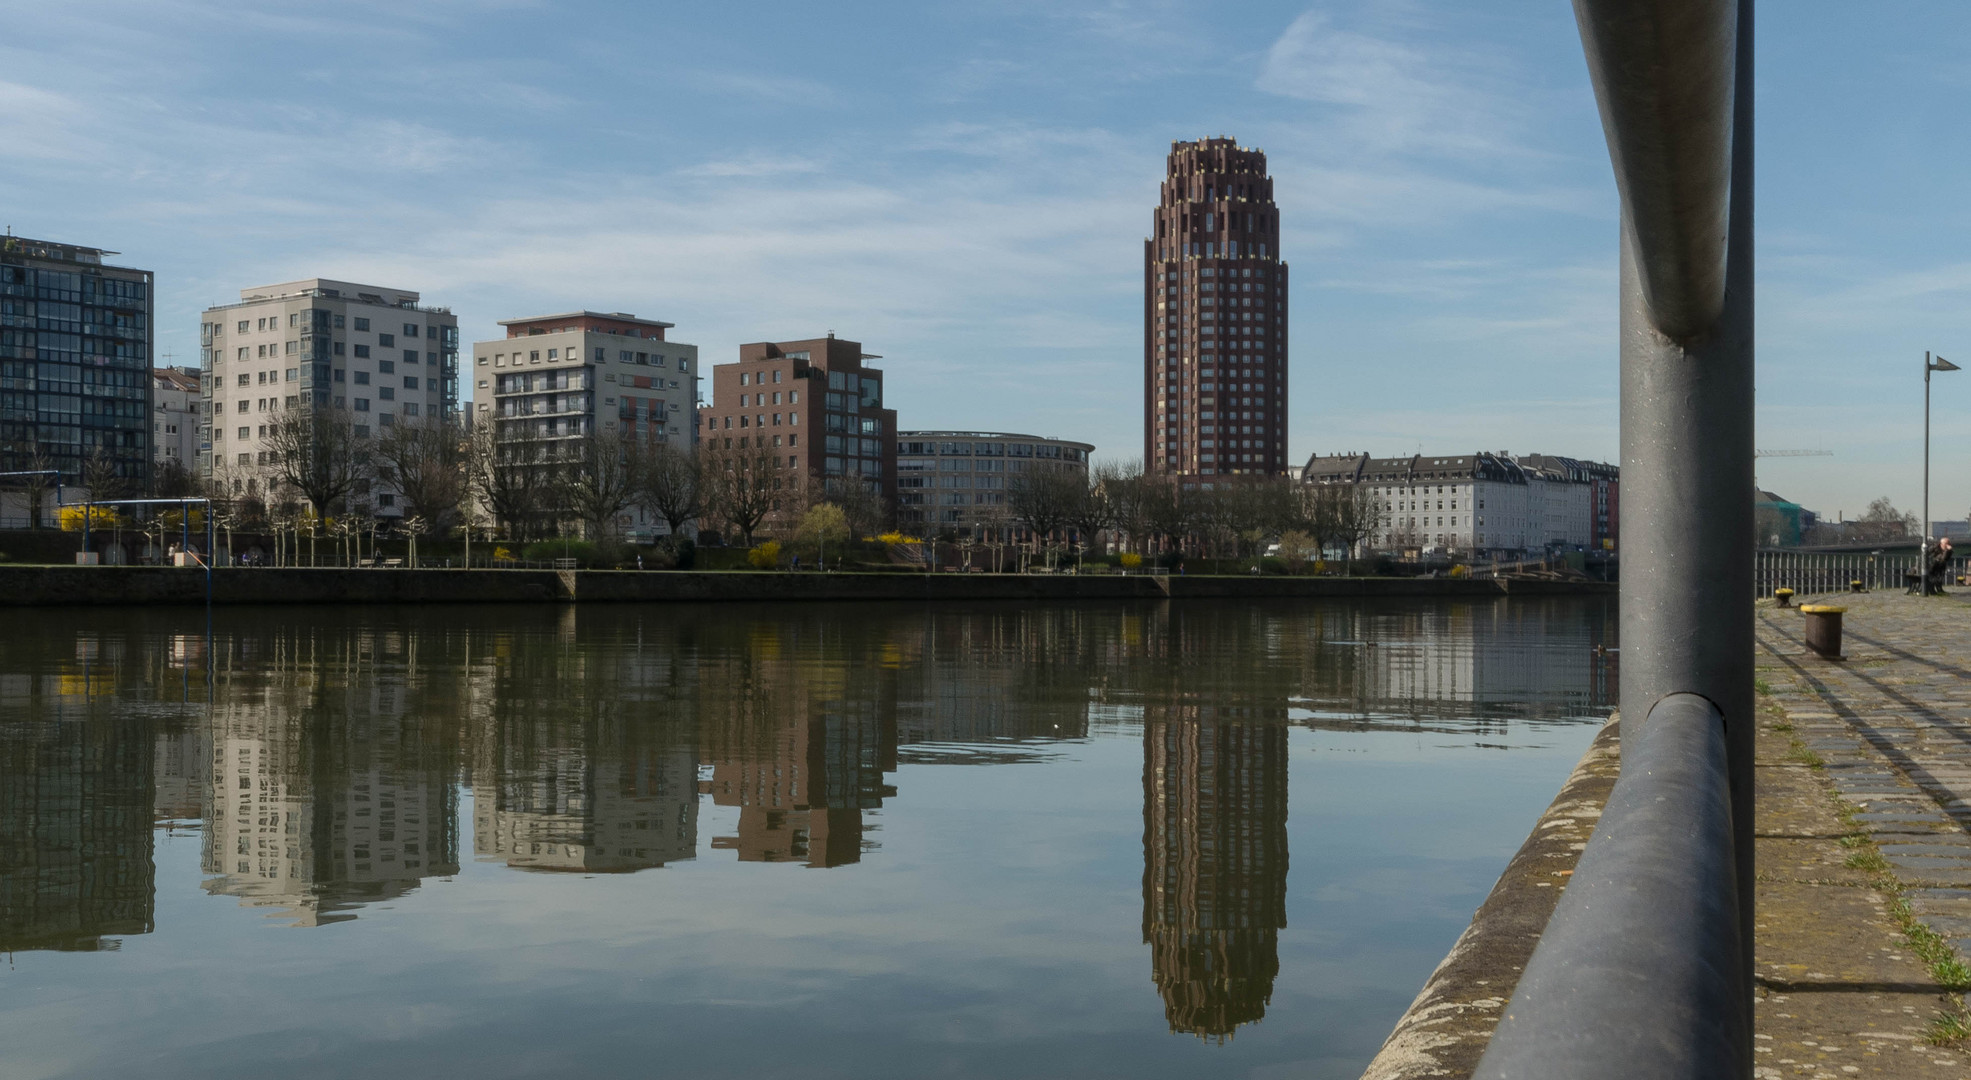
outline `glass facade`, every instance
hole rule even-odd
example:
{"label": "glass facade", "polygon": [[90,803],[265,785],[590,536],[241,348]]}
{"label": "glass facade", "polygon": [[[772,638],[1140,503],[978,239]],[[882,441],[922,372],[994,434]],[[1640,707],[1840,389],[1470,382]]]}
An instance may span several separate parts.
{"label": "glass facade", "polygon": [[152,460],[152,278],[149,272],[102,265],[98,250],[8,237],[0,246],[0,468],[58,468],[67,483],[84,482],[85,474],[104,479],[106,470],[134,491],[148,485]]}

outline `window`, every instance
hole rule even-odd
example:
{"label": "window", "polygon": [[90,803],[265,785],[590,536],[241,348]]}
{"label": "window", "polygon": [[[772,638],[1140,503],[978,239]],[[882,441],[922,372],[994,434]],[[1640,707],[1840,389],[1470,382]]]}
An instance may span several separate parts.
{"label": "window", "polygon": [[345,382],[345,369],[338,368],[333,371],[333,382]]}
{"label": "window", "polygon": [[337,341],[333,343],[333,354],[339,356],[344,355],[345,351],[345,343]]}
{"label": "window", "polygon": [[249,402],[243,398],[238,400],[236,411],[242,413],[248,412],[249,407]]}
{"label": "window", "polygon": [[337,329],[342,329],[345,325],[345,317],[340,314],[333,315],[333,327]]}
{"label": "window", "polygon": [[355,371],[355,382],[360,385],[366,385],[370,384],[370,373],[363,371]]}
{"label": "window", "polygon": [[250,438],[250,428],[245,426],[237,428],[237,438],[241,440],[245,440]]}
{"label": "window", "polygon": [[385,400],[395,400],[394,392],[395,388],[386,386],[378,388],[377,392],[380,399]]}
{"label": "window", "polygon": [[394,361],[385,360],[379,360],[377,366],[379,373],[386,374],[393,374],[395,369]]}
{"label": "window", "polygon": [[356,398],[354,404],[355,411],[360,412],[366,412],[370,411],[370,400],[363,398]]}
{"label": "window", "polygon": [[387,333],[378,333],[378,345],[382,347],[395,347],[395,335]]}
{"label": "window", "polygon": [[354,329],[358,331],[370,331],[370,319],[362,317],[358,317],[354,319]]}
{"label": "window", "polygon": [[419,324],[407,323],[403,325],[403,335],[407,338],[417,338],[419,335]]}
{"label": "window", "polygon": [[[404,362],[408,364],[415,365],[419,363],[419,355],[417,350],[404,350],[403,355]],[[550,350],[551,355],[554,350]]]}
{"label": "window", "polygon": [[242,320],[237,323],[237,332],[243,334],[249,332],[249,321],[245,320]]}
{"label": "window", "polygon": [[250,373],[241,372],[237,377],[237,385],[242,386],[247,386],[250,382]]}
{"label": "window", "polygon": [[357,358],[367,358],[371,355],[369,345],[357,344],[353,346],[354,354]]}
{"label": "window", "polygon": [[419,389],[420,381],[418,377],[414,376],[405,376],[403,382],[405,388],[414,390]]}

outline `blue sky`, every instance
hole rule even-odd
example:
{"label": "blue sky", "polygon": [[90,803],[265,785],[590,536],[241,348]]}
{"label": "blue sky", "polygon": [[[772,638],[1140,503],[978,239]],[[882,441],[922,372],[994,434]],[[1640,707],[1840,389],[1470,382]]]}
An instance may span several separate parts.
{"label": "blue sky", "polygon": [[[731,359],[739,342],[839,333],[882,355],[904,426],[1019,430],[1091,440],[1112,459],[1140,453],[1141,247],[1170,140],[1225,134],[1269,152],[1292,274],[1291,452],[1529,450],[1615,457],[1615,194],[1569,6],[1561,0],[1342,0],[1314,3],[639,4],[349,0],[334,5],[68,0],[0,8],[0,223],[23,235],[106,247],[159,274],[159,349],[191,362],[199,310],[248,286],[316,274],[415,289],[458,312],[467,339],[494,337],[496,319],[584,307],[664,318],[711,360]],[[1765,4],[1760,29],[1760,446],[1833,450],[1836,456],[1761,461],[1761,483],[1832,515],[1884,494],[1913,507],[1919,495],[1922,351],[1971,357],[1967,110],[1971,4],[1913,1],[1882,5],[1789,0]],[[1933,518],[1963,517],[1971,503],[1971,375],[1939,377]]]}

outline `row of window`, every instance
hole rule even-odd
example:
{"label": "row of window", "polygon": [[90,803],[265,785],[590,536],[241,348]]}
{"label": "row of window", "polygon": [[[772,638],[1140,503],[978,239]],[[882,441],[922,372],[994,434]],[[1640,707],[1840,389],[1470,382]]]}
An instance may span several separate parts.
{"label": "row of window", "polygon": [[[490,358],[492,367],[522,366],[523,362],[527,364],[578,362],[582,359],[579,350],[574,347],[567,348],[565,357],[560,346],[545,349],[545,358],[541,349],[529,350],[525,356],[519,351],[512,352],[510,364],[507,353],[494,353]],[[667,355],[619,350],[620,363],[644,366],[664,367],[667,363]],[[593,361],[599,364],[607,363],[607,348],[595,346]],[[684,372],[690,371],[690,359],[684,355],[676,358],[677,371]],[[477,366],[488,366],[488,356],[478,356]]]}
{"label": "row of window", "polygon": [[[763,392],[750,395],[744,394],[739,395],[738,407],[742,408],[751,407],[762,407],[769,404],[768,395]],[[787,391],[787,404],[798,404],[800,400],[800,391]],[[770,405],[782,405],[782,393],[775,391],[771,395]]]}

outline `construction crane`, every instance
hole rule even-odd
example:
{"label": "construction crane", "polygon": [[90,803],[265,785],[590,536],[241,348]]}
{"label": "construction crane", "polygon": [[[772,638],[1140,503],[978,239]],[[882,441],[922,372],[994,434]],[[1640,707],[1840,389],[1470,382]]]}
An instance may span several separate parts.
{"label": "construction crane", "polygon": [[1761,458],[1774,457],[1799,457],[1822,456],[1833,456],[1833,451],[1825,450],[1797,449],[1788,449],[1786,450],[1755,450],[1755,457]]}

